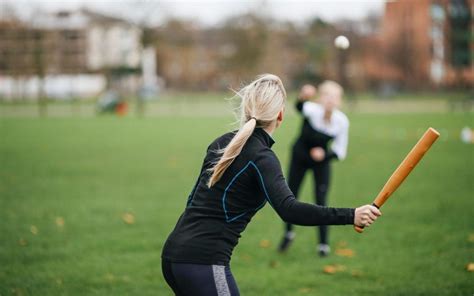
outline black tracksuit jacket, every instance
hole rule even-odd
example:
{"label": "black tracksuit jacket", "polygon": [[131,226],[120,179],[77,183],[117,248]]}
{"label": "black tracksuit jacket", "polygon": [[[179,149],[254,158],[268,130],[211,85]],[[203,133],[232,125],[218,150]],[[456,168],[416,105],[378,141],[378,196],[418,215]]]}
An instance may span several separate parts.
{"label": "black tracksuit jacket", "polygon": [[318,206],[297,201],[289,188],[283,175],[280,164],[275,154],[271,149],[274,141],[267,132],[260,128],[256,128],[239,155],[227,169],[220,180],[209,189],[207,183],[210,176],[208,169],[220,158],[216,150],[226,147],[236,132],[227,133],[218,138],[209,145],[197,182],[190,195],[185,209],[172,232],[165,243],[162,254],[162,258],[172,262],[183,263],[228,265],[234,248],[237,244],[241,234],[257,211],[268,202],[284,221],[293,224],[310,226],[321,225],[335,225],[354,224],[354,208],[335,208]]}

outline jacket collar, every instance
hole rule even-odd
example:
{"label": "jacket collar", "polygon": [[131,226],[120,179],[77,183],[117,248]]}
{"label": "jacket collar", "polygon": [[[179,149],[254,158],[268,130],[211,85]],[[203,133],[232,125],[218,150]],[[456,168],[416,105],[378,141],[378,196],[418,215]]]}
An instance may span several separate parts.
{"label": "jacket collar", "polygon": [[263,142],[263,144],[270,148],[272,147],[272,146],[275,142],[273,139],[264,129],[260,128],[255,128],[254,133],[253,133],[259,140]]}

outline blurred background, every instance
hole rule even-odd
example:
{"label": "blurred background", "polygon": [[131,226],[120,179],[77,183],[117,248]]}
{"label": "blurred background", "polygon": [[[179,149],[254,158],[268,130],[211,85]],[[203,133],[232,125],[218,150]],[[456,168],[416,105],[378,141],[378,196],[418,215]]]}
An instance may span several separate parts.
{"label": "blurred background", "polygon": [[[13,1],[3,0],[0,7],[0,99],[6,109],[5,103],[35,101],[39,103],[39,115],[46,115],[48,102],[59,101],[98,103],[101,110],[107,109],[113,100],[135,105],[138,115],[147,114],[147,103],[172,92],[216,93],[239,87],[242,81],[250,81],[256,74],[266,72],[280,75],[288,89],[293,90],[307,82],[318,83],[325,79],[337,80],[345,87],[349,100],[365,99],[420,98],[441,98],[448,101],[451,108],[472,108],[474,77],[473,57],[472,18],[473,2],[469,0],[361,1],[354,4],[348,1],[246,1],[233,3],[226,1],[161,1],[135,0],[114,2],[110,1]],[[31,115],[32,110],[7,108],[1,115],[8,116],[11,112]],[[347,36],[349,44],[339,47],[333,42],[338,35]],[[149,114],[156,114],[158,106],[152,104]],[[126,106],[122,106],[119,113],[126,114]],[[84,109],[76,112],[88,114]]]}
{"label": "blurred background", "polygon": [[[300,87],[306,83],[317,84],[329,78],[338,82],[346,89],[343,109],[350,121],[348,158],[333,165],[329,206],[352,207],[370,203],[396,167],[428,127],[435,127],[442,135],[424,159],[383,208],[384,216],[361,236],[350,227],[331,227],[331,257],[320,259],[316,252],[315,228],[296,227],[297,239],[284,257],[275,251],[283,231],[283,224],[269,205],[257,213],[233,254],[232,268],[242,295],[472,295],[474,291],[474,130],[474,0],[326,0],[310,1],[294,0],[235,1],[217,0],[181,1],[139,0],[99,1],[83,0],[0,0],[0,295],[171,295],[160,271],[161,248],[185,206],[210,141],[233,128],[231,92],[261,73],[279,74],[289,92],[285,122],[274,135],[274,149],[286,174],[292,144],[300,132],[301,119],[292,108]],[[313,202],[312,178],[307,177],[300,192],[302,201]]]}

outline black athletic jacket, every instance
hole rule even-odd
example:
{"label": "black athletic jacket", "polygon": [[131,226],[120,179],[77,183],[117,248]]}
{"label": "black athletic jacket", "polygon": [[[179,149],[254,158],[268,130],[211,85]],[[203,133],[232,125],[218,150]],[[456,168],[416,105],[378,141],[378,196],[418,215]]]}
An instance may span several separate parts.
{"label": "black athletic jacket", "polygon": [[174,262],[206,264],[228,265],[233,249],[237,245],[240,235],[257,211],[268,202],[283,220],[289,223],[300,225],[333,225],[354,224],[354,209],[322,207],[297,201],[288,186],[283,175],[279,161],[271,148],[274,142],[267,132],[260,128],[256,128],[240,154],[229,167],[218,182],[210,188],[206,185],[211,174],[207,171],[219,157],[215,150],[226,147],[235,133],[227,133],[215,140],[208,148],[198,180],[188,199],[187,206],[167,240],[163,249],[162,258]]}

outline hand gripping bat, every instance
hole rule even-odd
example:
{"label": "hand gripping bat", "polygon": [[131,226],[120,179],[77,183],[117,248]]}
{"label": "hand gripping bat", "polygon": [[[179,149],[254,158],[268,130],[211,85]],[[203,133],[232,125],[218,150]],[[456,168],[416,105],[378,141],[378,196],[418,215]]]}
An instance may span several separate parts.
{"label": "hand gripping bat", "polygon": [[[378,208],[382,207],[382,206],[392,194],[401,184],[411,172],[418,163],[423,157],[425,153],[429,150],[433,143],[437,140],[440,135],[435,129],[429,128],[420,139],[393,173],[375,199],[372,205]],[[354,225],[354,228],[357,232],[362,233],[364,228],[356,225]]]}

